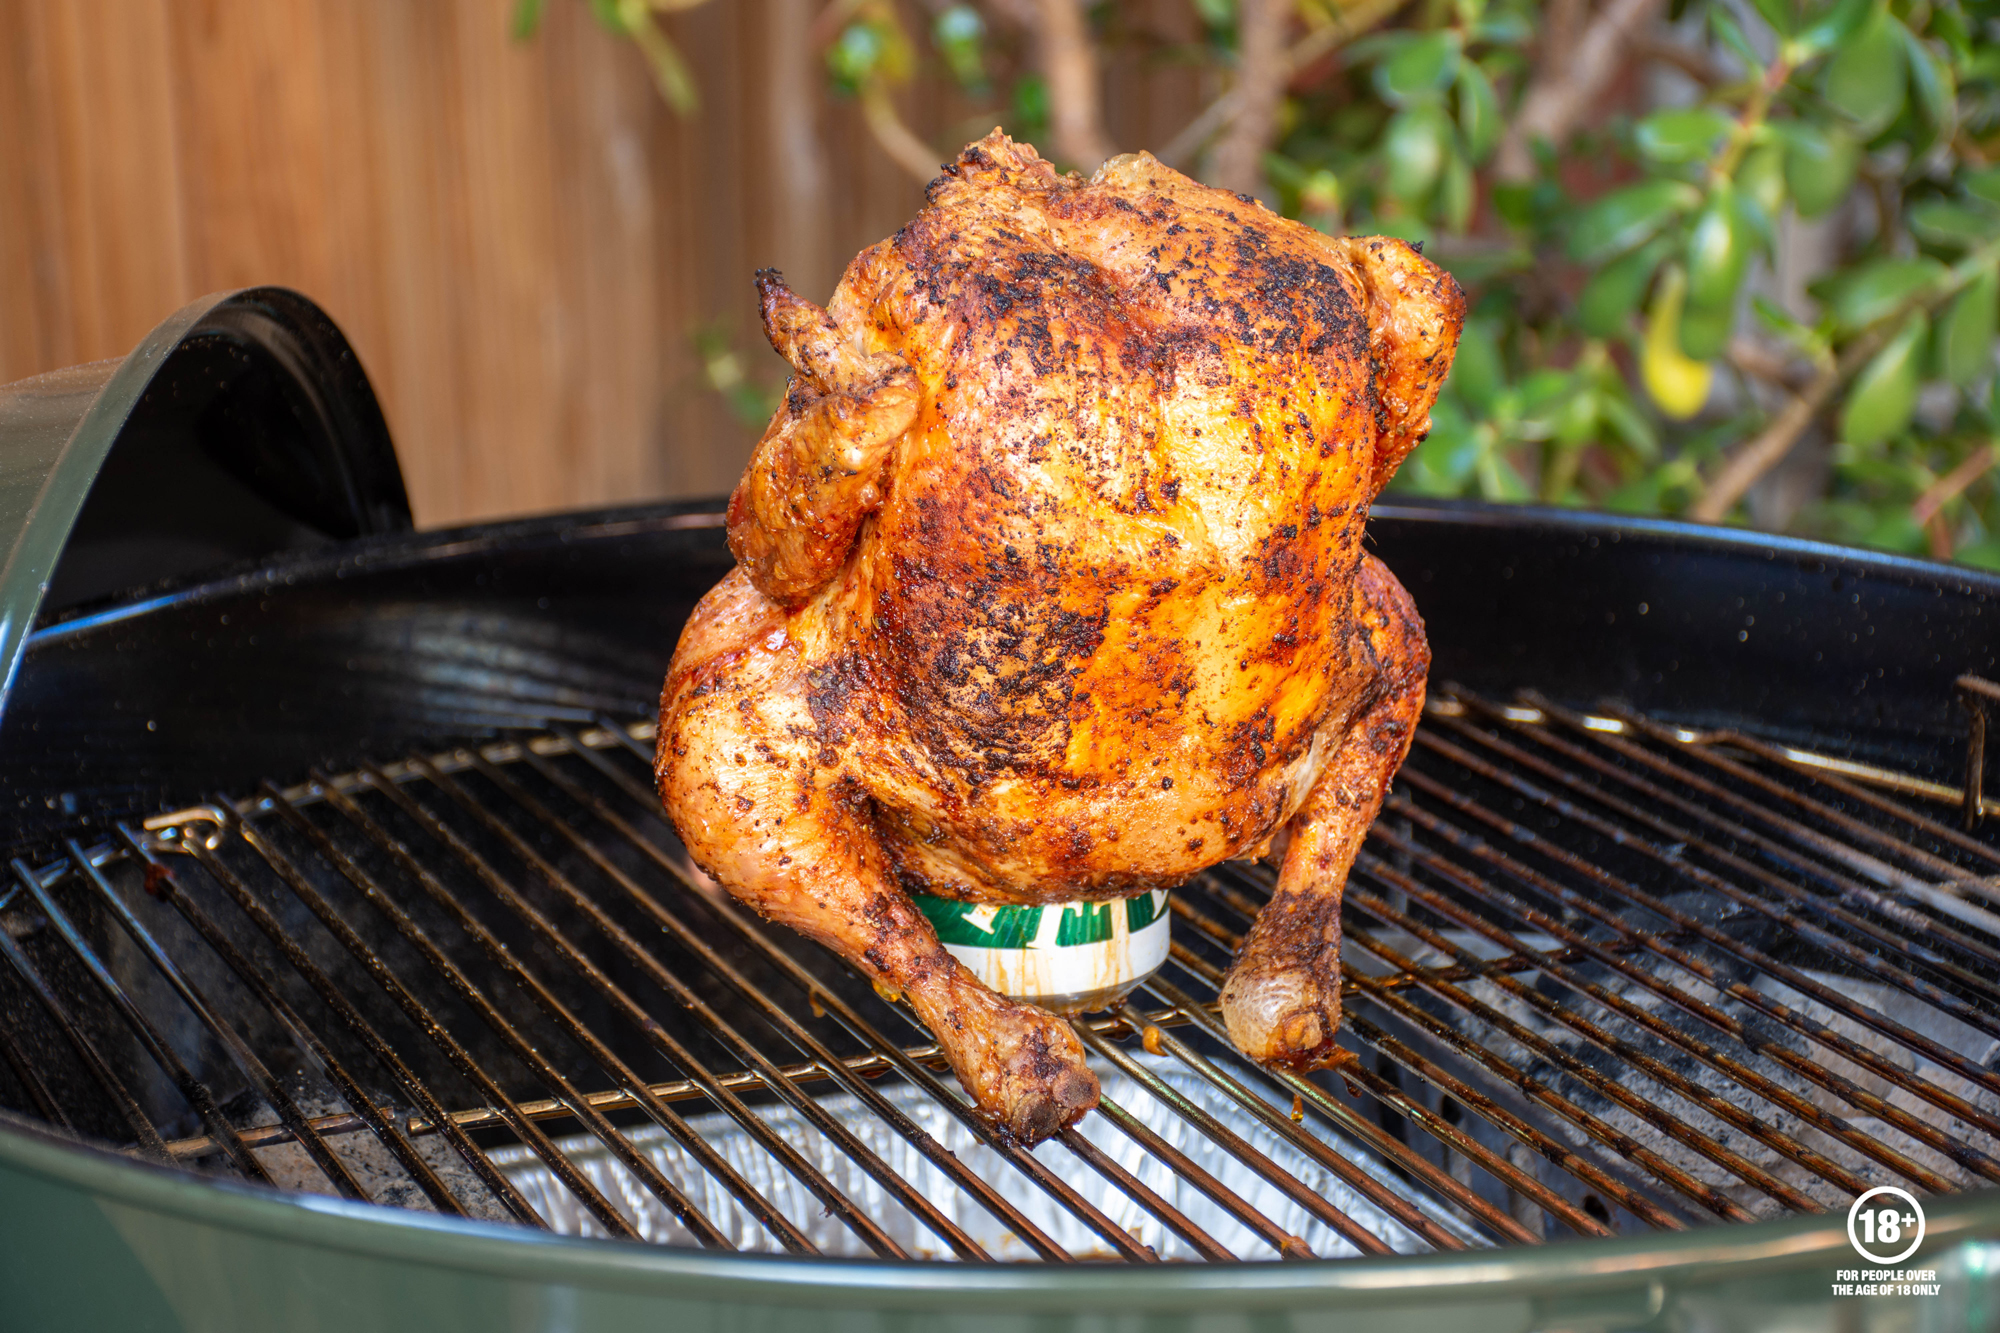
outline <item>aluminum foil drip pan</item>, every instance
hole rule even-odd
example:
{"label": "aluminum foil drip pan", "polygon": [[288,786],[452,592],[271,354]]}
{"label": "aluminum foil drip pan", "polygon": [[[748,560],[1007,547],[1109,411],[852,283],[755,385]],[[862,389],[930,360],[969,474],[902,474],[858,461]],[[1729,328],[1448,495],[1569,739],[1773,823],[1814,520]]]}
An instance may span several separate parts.
{"label": "aluminum foil drip pan", "polygon": [[[1133,1080],[1106,1066],[1095,1065],[1105,1094],[1321,1258],[1352,1257],[1357,1249],[1242,1162],[1223,1151]],[[1032,1222],[1080,1259],[1114,1259],[1102,1239],[972,1136],[962,1123],[918,1089],[899,1084],[881,1089],[885,1097],[1001,1193]],[[1177,1094],[1217,1118],[1225,1117],[1253,1147],[1401,1253],[1427,1253],[1431,1247],[1275,1134],[1247,1120],[1224,1096],[1169,1061],[1134,1054]],[[998,1260],[1032,1260],[1034,1253],[998,1221],[949,1184],[911,1145],[849,1095],[822,1098],[825,1108]],[[830,1256],[868,1257],[868,1249],[727,1116],[718,1112],[689,1118],[689,1124]],[[950,1260],[950,1250],[857,1165],[789,1107],[778,1104],[758,1108],[764,1118],[915,1258]],[[1129,1139],[1100,1114],[1081,1121],[1077,1131],[1235,1254],[1246,1259],[1274,1257],[1272,1250],[1232,1216]],[[779,1253],[778,1242],[662,1130],[650,1125],[627,1136],[746,1252]],[[655,1243],[693,1245],[693,1236],[593,1137],[558,1140],[559,1149],[630,1218],[642,1238]],[[1197,1260],[1201,1255],[1058,1143],[1037,1148],[1035,1157],[1135,1238],[1167,1260]],[[506,1147],[491,1157],[558,1233],[603,1237],[607,1233],[530,1150]],[[1395,1176],[1364,1148],[1338,1136],[1324,1135],[1340,1154],[1386,1184]],[[1472,1248],[1492,1242],[1441,1209],[1434,1219]]]}

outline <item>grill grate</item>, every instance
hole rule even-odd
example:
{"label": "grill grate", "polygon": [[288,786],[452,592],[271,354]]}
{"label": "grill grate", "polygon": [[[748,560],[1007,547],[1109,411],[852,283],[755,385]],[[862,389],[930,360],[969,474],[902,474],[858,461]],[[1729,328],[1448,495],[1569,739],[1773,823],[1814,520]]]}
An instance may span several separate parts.
{"label": "grill grate", "polygon": [[1032,1152],[993,1134],[970,1110],[922,1028],[824,954],[742,912],[692,869],[653,801],[645,725],[563,728],[216,801],[13,867],[0,912],[0,1101],[48,1124],[152,1158],[297,1188],[570,1231],[723,1248],[901,1257],[1226,1260],[1452,1250],[1829,1211],[1877,1183],[1940,1195],[2000,1181],[2000,851],[1880,788],[1925,794],[1934,784],[1861,770],[1733,732],[1692,733],[1625,713],[1580,714],[1529,694],[1508,705],[1449,691],[1434,700],[1411,757],[1355,869],[1345,903],[1349,1066],[1310,1078],[1257,1070],[1231,1054],[1212,1002],[1230,953],[1272,886],[1264,865],[1227,864],[1175,893],[1171,962],[1130,1001],[1078,1025],[1107,1089],[1101,1113]]}

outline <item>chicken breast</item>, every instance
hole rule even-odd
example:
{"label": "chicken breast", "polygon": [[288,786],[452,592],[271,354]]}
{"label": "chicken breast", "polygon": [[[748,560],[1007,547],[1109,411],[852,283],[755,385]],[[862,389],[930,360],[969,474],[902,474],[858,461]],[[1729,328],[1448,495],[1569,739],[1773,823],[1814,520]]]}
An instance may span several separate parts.
{"label": "chicken breast", "polygon": [[766,271],[757,277],[767,335],[797,372],[729,505],[729,538],[740,565],[699,605],[678,646],[663,693],[656,774],[664,803],[697,863],[744,903],[832,949],[927,1023],[980,1107],[1025,1142],[1056,1132],[1095,1105],[1098,1085],[1065,1021],[987,990],[942,947],[908,891],[995,904],[1104,899],[1175,884],[1221,861],[1283,848],[1278,887],[1234,963],[1221,997],[1230,1035],[1253,1060],[1304,1070],[1339,1060],[1339,900],[1349,865],[1410,742],[1423,699],[1429,652],[1411,599],[1361,542],[1368,506],[1422,435],[1462,325],[1463,297],[1452,279],[1400,240],[1328,238],[1247,198],[1202,186],[1141,153],[1112,160],[1087,181],[1063,175],[997,131],[947,166],[912,223],[853,261],[824,311]]}

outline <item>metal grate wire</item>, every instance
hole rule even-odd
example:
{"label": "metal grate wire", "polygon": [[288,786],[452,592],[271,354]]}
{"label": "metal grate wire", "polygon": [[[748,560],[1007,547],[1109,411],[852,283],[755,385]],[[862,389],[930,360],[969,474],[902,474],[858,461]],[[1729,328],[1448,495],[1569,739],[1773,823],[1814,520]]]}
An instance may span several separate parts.
{"label": "metal grate wire", "polygon": [[1128,1001],[1077,1024],[1108,1094],[1097,1115],[1032,1151],[993,1132],[968,1105],[921,1026],[818,950],[752,918],[692,868],[652,797],[646,724],[563,727],[214,801],[14,864],[0,906],[0,1103],[66,1132],[119,1144],[136,1155],[293,1188],[594,1234],[714,1248],[984,1260],[1325,1258],[1533,1243],[1827,1211],[1878,1183],[1940,1195],[2000,1181],[2000,848],[1933,815],[1871,774],[1735,732],[1690,732],[1612,709],[1583,714],[1530,694],[1508,704],[1442,691],[1351,877],[1344,912],[1348,1065],[1310,1077],[1261,1070],[1232,1054],[1213,1004],[1228,959],[1274,883],[1267,865],[1232,862],[1176,891],[1170,963]]}

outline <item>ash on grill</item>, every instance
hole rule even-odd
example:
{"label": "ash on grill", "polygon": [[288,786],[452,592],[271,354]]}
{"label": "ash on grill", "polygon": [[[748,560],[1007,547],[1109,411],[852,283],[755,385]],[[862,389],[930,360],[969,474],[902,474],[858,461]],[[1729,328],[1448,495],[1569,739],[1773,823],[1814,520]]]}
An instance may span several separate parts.
{"label": "ash on grill", "polygon": [[971,1111],[920,1028],[817,950],[746,915],[690,867],[652,798],[645,724],[548,731],[221,800],[13,863],[0,918],[0,1104],[144,1157],[301,1189],[584,1233],[728,1249],[969,1259],[1254,1259],[1462,1249],[1830,1210],[1879,1182],[1937,1195],[2000,1181],[2000,849],[1926,812],[1979,794],[1726,733],[1692,733],[1628,714],[1580,714],[1530,695],[1505,705],[1449,690],[1438,696],[1345,897],[1346,1041],[1361,1058],[1341,1074],[1298,1077],[1248,1067],[1229,1050],[1212,1003],[1226,960],[1272,885],[1264,866],[1229,864],[1175,892],[1171,962],[1131,1001],[1080,1025],[1107,1089],[1100,1113],[1031,1153],[994,1135]]}

